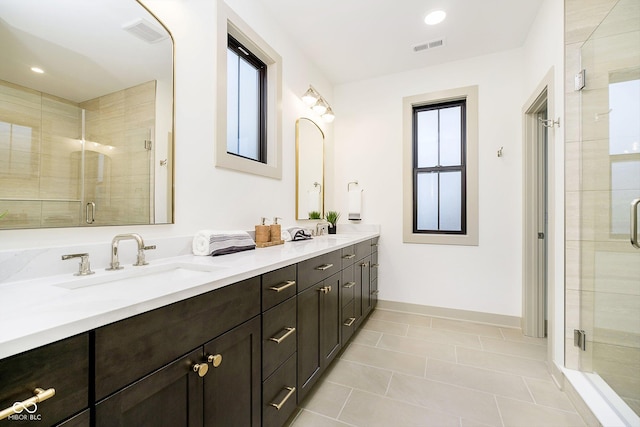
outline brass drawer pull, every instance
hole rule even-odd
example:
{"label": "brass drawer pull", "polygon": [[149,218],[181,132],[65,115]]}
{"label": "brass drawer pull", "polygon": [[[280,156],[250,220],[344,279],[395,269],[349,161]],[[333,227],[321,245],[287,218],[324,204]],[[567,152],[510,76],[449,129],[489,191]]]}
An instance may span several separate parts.
{"label": "brass drawer pull", "polygon": [[332,291],[332,286],[326,286],[319,288],[318,291],[323,292],[325,294],[327,294]]}
{"label": "brass drawer pull", "polygon": [[279,344],[296,331],[296,327],[287,327],[283,330],[286,331],[280,338],[272,337],[268,339]]}
{"label": "brass drawer pull", "polygon": [[333,264],[324,264],[315,268],[317,270],[324,271],[328,269],[333,267]]}
{"label": "brass drawer pull", "polygon": [[379,246],[378,243],[372,243],[371,246],[374,247],[378,247]]}
{"label": "brass drawer pull", "polygon": [[379,266],[379,264],[377,263],[371,264],[371,267],[374,268],[378,268]]}
{"label": "brass drawer pull", "polygon": [[284,398],[278,404],[274,403],[270,403],[270,406],[275,407],[279,411],[282,407],[287,401],[295,392],[296,388],[294,387],[284,387],[283,391],[284,390],[288,390],[288,392]]}
{"label": "brass drawer pull", "polygon": [[370,264],[367,262],[363,262],[365,263],[361,263],[360,266],[361,267],[363,268],[368,266]]}
{"label": "brass drawer pull", "polygon": [[380,290],[373,290],[372,292],[371,290],[371,295],[378,295],[379,291]]}
{"label": "brass drawer pull", "polygon": [[347,289],[352,288],[354,285],[355,287],[356,282],[351,281],[344,284],[346,285],[342,286]]}
{"label": "brass drawer pull", "polygon": [[343,256],[343,259],[351,259],[355,258],[356,255],[354,254],[348,254]]}
{"label": "brass drawer pull", "polygon": [[214,355],[209,355],[207,358],[207,362],[212,364],[214,368],[215,368],[219,367],[222,362],[223,358],[221,354],[216,354]]}
{"label": "brass drawer pull", "polygon": [[348,327],[352,326],[356,319],[355,317],[350,317],[343,325]]}
{"label": "brass drawer pull", "polygon": [[280,284],[280,286],[275,286],[268,288],[271,290],[278,292],[280,292],[290,287],[295,285],[297,283],[294,281],[285,281]]}
{"label": "brass drawer pull", "polygon": [[197,373],[199,377],[204,377],[207,373],[209,368],[207,364],[208,363],[200,363],[198,364],[194,364],[192,368],[193,371]]}
{"label": "brass drawer pull", "polygon": [[30,413],[32,413],[31,411],[37,410],[37,404],[46,400],[54,396],[55,394],[55,388],[50,388],[46,390],[41,388],[37,388],[33,391],[35,395],[21,402],[16,402],[10,407],[0,411],[0,420],[5,419],[14,414],[18,414],[25,410]]}

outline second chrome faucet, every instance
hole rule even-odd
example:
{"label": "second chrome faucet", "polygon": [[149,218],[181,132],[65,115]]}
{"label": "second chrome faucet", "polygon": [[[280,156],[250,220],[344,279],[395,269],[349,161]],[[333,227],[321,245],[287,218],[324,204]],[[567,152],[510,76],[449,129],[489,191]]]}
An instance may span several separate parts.
{"label": "second chrome faucet", "polygon": [[156,249],[156,245],[145,246],[143,239],[138,233],[128,233],[126,234],[118,234],[113,238],[111,248],[111,260],[110,267],[105,270],[119,270],[123,268],[120,264],[119,259],[119,242],[123,240],[136,240],[138,249],[137,252],[137,260],[134,266],[141,266],[149,264],[145,260],[145,250]]}

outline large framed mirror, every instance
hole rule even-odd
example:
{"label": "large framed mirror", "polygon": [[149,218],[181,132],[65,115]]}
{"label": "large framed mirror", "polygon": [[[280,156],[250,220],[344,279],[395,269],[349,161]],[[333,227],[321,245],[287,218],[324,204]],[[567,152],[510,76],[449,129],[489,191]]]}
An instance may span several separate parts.
{"label": "large framed mirror", "polygon": [[0,229],[172,223],[173,219],[173,119],[174,115],[173,44],[170,33],[148,10],[135,0],[1,0],[0,5],[0,148]]}
{"label": "large framed mirror", "polygon": [[324,214],[324,133],[316,123],[307,118],[301,118],[296,121],[296,219],[301,220],[322,218]]}

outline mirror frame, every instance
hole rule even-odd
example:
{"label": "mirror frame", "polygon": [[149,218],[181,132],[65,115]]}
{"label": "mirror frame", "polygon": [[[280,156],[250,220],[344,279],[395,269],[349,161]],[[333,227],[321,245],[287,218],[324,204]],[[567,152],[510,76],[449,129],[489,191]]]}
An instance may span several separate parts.
{"label": "mirror frame", "polygon": [[299,206],[300,200],[300,144],[301,140],[300,135],[300,124],[302,120],[310,122],[314,126],[315,126],[320,133],[322,140],[322,153],[321,164],[322,174],[320,195],[321,205],[320,210],[321,218],[324,218],[325,186],[325,172],[324,168],[325,164],[325,133],[316,122],[309,118],[305,117],[301,117],[296,120],[296,168],[295,213],[295,220],[311,220],[308,218],[300,218]]}

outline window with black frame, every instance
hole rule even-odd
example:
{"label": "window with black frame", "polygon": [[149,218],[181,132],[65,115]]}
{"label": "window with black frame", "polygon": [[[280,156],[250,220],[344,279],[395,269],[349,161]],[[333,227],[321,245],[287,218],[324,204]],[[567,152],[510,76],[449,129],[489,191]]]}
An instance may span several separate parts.
{"label": "window with black frame", "polygon": [[413,106],[413,232],[429,234],[467,234],[466,201],[466,99],[424,105]]}
{"label": "window with black frame", "polygon": [[267,163],[266,120],[266,116],[267,65],[233,37],[228,35],[227,62],[227,153],[264,163]]}

